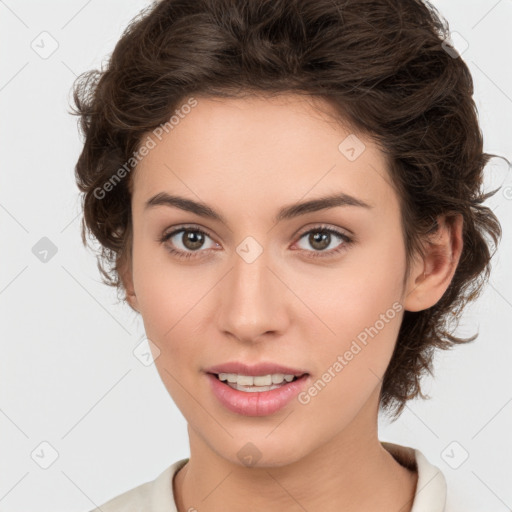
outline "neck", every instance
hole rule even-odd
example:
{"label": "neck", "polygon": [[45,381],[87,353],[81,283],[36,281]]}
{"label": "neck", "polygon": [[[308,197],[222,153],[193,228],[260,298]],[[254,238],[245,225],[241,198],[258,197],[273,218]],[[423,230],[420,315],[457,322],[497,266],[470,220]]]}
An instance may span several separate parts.
{"label": "neck", "polygon": [[374,407],[364,408],[354,422],[305,457],[283,465],[245,467],[224,458],[214,451],[189,427],[191,454],[189,461],[175,476],[173,484],[175,499],[179,512],[194,510],[213,512],[242,509],[251,511],[290,512],[299,510],[333,512],[341,510],[345,512],[368,512],[376,510],[393,510],[397,512],[410,512],[417,484],[417,473],[399,464],[380,442],[377,436],[377,415]]}

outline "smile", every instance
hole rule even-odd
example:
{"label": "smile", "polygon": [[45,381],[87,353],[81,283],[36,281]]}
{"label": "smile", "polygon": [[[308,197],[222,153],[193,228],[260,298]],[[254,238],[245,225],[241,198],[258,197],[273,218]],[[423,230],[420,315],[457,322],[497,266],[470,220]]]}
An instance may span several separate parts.
{"label": "smile", "polygon": [[296,380],[298,377],[294,375],[278,373],[259,376],[254,376],[231,373],[221,373],[217,375],[219,380],[224,382],[232,388],[244,392],[257,392],[268,391],[282,387],[286,383]]}
{"label": "smile", "polygon": [[211,389],[220,404],[231,412],[246,416],[264,416],[272,414],[282,409],[294,399],[299,393],[305,389],[310,378],[309,373],[298,376],[286,374],[272,374],[257,376],[223,373],[219,374],[207,373],[206,376],[209,380]]}

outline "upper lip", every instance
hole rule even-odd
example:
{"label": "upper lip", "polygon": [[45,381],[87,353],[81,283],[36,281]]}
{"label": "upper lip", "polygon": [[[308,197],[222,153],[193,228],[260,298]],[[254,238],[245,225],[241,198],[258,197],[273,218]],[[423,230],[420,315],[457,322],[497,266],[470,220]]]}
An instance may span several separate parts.
{"label": "upper lip", "polygon": [[214,374],[225,373],[229,373],[252,376],[262,376],[272,374],[282,374],[293,375],[299,377],[307,373],[309,373],[304,370],[293,368],[269,362],[264,362],[254,365],[250,365],[240,362],[232,361],[234,362],[228,362],[206,368],[205,372]]}

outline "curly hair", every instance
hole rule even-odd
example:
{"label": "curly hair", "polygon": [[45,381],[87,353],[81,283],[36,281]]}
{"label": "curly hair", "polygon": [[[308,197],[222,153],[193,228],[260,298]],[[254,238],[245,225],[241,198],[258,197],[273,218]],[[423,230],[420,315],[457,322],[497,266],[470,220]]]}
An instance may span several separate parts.
{"label": "curly hair", "polygon": [[501,226],[494,213],[482,203],[494,192],[483,192],[483,170],[492,155],[483,152],[483,141],[473,96],[473,82],[467,65],[450,44],[448,23],[429,3],[416,0],[161,0],[150,5],[131,20],[103,68],[82,73],[73,84],[74,115],[80,115],[80,129],[86,139],[74,171],[82,198],[82,241],[86,245],[86,232],[99,242],[98,266],[105,283],[124,291],[120,270],[131,260],[132,224],[131,213],[132,171],[137,165],[142,139],[148,132],[169,124],[169,116],[191,96],[236,98],[252,94],[296,93],[326,101],[334,118],[375,140],[387,157],[391,179],[400,199],[401,221],[406,250],[407,270],[414,253],[423,255],[424,241],[436,228],[435,218],[442,214],[463,216],[463,250],[453,278],[442,298],[430,308],[416,312],[405,311],[392,358],[383,378],[379,407],[397,419],[408,400],[423,395],[419,381],[426,372],[431,374],[435,349],[447,349],[477,337],[459,338],[453,334],[466,303],[477,298],[490,273],[490,261],[501,237]]}

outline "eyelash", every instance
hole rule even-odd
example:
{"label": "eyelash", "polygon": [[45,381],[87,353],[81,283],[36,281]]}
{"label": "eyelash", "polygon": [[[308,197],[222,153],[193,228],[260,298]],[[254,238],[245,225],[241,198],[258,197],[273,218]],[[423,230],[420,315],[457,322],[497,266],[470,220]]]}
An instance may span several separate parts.
{"label": "eyelash", "polygon": [[[337,236],[345,242],[336,248],[329,251],[305,251],[313,254],[306,256],[310,258],[321,258],[330,257],[338,254],[347,249],[347,246],[353,243],[353,239],[342,232],[324,225],[319,225],[300,234],[299,236],[299,240],[311,233],[327,233]],[[192,226],[181,226],[180,228],[176,229],[169,233],[164,233],[157,241],[162,244],[166,242],[171,238],[178,233],[187,231],[201,234],[211,238],[209,234],[198,227]],[[172,248],[167,248],[168,252],[179,258],[186,259],[196,257],[197,253],[204,252],[200,250],[196,251],[186,252]]]}

